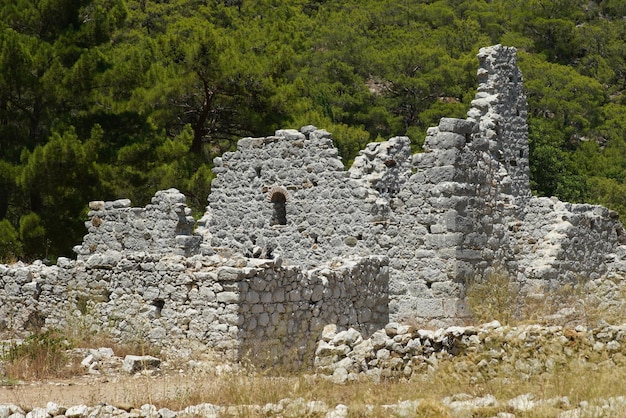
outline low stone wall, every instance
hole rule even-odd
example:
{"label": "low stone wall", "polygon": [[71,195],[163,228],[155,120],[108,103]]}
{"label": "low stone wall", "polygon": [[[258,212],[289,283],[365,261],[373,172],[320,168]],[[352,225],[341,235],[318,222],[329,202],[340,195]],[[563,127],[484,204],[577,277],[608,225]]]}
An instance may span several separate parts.
{"label": "low stone wall", "polygon": [[[285,356],[300,359],[309,355],[311,360],[318,339],[324,326],[336,323],[340,329],[346,329],[356,324],[365,335],[369,335],[388,321],[388,276],[387,259],[383,257],[368,257],[354,260],[342,260],[342,264],[334,267],[324,267],[302,272],[297,267],[271,271],[266,274],[254,274],[239,282],[240,299],[239,304],[240,310],[242,351],[263,360]],[[251,260],[248,262],[266,269],[272,267],[263,260]]]}
{"label": "low stone wall", "polygon": [[590,330],[583,326],[572,328],[538,325],[502,326],[498,321],[479,326],[453,327],[431,330],[422,330],[393,322],[375,333],[368,339],[364,339],[358,331],[352,329],[338,332],[332,325],[326,328],[316,351],[315,363],[318,373],[329,375],[337,383],[358,379],[362,376],[368,376],[377,381],[383,378],[407,378],[416,377],[437,369],[442,361],[456,357],[454,370],[477,381],[488,379],[495,368],[505,369],[509,375],[517,374],[522,377],[548,373],[573,359],[582,362],[625,365],[626,361],[626,325],[613,326],[606,324]]}
{"label": "low stone wall", "polygon": [[198,345],[210,348],[232,360],[239,359],[260,341],[267,345],[261,348],[268,356],[279,356],[287,350],[294,352],[294,359],[302,358],[313,348],[322,328],[329,323],[337,323],[344,327],[354,327],[366,334],[388,322],[387,301],[388,271],[386,257],[372,257],[345,261],[341,264],[304,272],[299,267],[283,266],[281,260],[226,258],[217,255],[185,257],[138,253],[125,255],[109,251],[96,264],[78,260],[60,259],[57,266],[46,266],[40,263],[29,265],[0,266],[0,331],[20,332],[65,327],[83,332],[105,331],[121,340],[139,340],[160,346],[183,347]]}

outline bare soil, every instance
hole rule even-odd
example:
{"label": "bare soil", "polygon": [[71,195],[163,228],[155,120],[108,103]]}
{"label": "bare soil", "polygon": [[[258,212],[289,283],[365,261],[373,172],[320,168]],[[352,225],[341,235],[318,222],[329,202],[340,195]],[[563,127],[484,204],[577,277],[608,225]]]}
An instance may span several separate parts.
{"label": "bare soil", "polygon": [[68,379],[22,383],[0,386],[0,404],[16,404],[26,409],[31,409],[35,407],[43,407],[51,401],[64,406],[70,406],[83,404],[91,406],[104,402],[122,408],[139,407],[144,403],[152,403],[156,404],[165,399],[174,399],[180,395],[180,388],[190,383],[190,379],[183,374],[158,374],[151,376],[141,374],[133,376],[121,375],[114,376],[100,376],[86,375]]}

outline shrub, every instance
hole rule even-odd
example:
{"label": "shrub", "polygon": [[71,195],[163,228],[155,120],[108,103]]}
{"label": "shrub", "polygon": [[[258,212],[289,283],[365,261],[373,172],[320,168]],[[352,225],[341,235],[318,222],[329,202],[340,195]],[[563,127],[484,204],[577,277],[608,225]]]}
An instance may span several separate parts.
{"label": "shrub", "polygon": [[68,363],[68,359],[65,351],[71,348],[70,342],[61,334],[55,330],[50,330],[42,333],[33,334],[20,343],[14,342],[6,349],[2,360],[5,362],[5,368],[6,374],[9,379],[31,380],[32,379],[44,379],[52,377],[64,377],[76,374],[74,369],[67,367]]}
{"label": "shrub", "polygon": [[18,233],[11,223],[6,219],[0,220],[0,262],[5,263],[9,263],[15,261],[15,257],[21,254],[21,242],[20,244]]}
{"label": "shrub", "polygon": [[466,294],[469,306],[472,313],[476,320],[480,322],[488,322],[496,320],[503,324],[509,324],[515,319],[516,307],[519,306],[519,300],[520,288],[518,284],[514,283],[507,274],[499,271],[495,271],[487,274],[484,278],[479,278],[469,283]]}

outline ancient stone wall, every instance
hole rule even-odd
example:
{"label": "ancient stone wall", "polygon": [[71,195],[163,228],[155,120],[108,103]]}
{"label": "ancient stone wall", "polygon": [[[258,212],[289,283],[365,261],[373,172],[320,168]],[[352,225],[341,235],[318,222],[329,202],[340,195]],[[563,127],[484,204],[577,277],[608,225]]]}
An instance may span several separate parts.
{"label": "ancient stone wall", "polygon": [[369,211],[368,188],[362,183],[349,177],[332,142],[331,133],[312,127],[304,127],[301,132],[293,130],[278,130],[275,136],[264,138],[246,138],[238,141],[238,150],[216,159],[214,171],[218,176],[213,182],[206,213],[199,223],[199,232],[214,247],[225,247],[235,249],[246,256],[270,258],[279,254],[289,262],[310,267],[342,256],[370,253],[362,241],[373,218]]}
{"label": "ancient stone wall", "polygon": [[[516,49],[498,45],[481,49],[479,54],[478,89],[467,119],[442,118],[438,126],[428,129],[423,152],[411,156],[409,138],[401,137],[369,144],[346,174],[328,132],[309,126],[296,130],[282,130],[267,138],[248,138],[241,140],[235,153],[228,153],[216,161],[217,178],[214,182],[206,214],[200,224],[200,231],[211,246],[232,248],[250,256],[282,255],[288,263],[311,266],[343,256],[371,254],[387,255],[390,259],[389,308],[392,319],[425,319],[435,323],[455,321],[470,315],[464,299],[467,283],[497,269],[524,283],[555,285],[550,281],[557,276],[590,275],[594,277],[624,264],[621,254],[621,223],[605,209],[558,203],[544,210],[544,201],[533,198],[530,192],[529,179],[527,110],[522,77],[516,62]],[[531,244],[536,234],[541,234],[539,245]],[[564,233],[564,218],[571,227]]]}
{"label": "ancient stone wall", "polygon": [[601,206],[593,205],[564,203],[555,198],[532,198],[526,208],[524,221],[512,224],[511,228],[515,233],[516,271],[521,275],[520,279],[524,284],[547,285],[554,288],[565,282],[576,282],[596,279],[610,272],[616,272],[615,261],[620,259],[620,248],[625,242],[626,237],[617,213]]}
{"label": "ancient stone wall", "polygon": [[90,202],[88,215],[89,219],[85,224],[88,232],[80,246],[75,246],[74,251],[78,254],[78,259],[87,260],[93,255],[100,255],[108,252],[111,257],[118,258],[122,255],[114,253],[129,253],[141,251],[159,254],[178,254],[189,255],[197,252],[197,248],[200,243],[200,237],[192,235],[196,223],[191,214],[191,209],[186,206],[186,197],[176,189],[170,189],[157,192],[149,205],[144,208],[132,208],[130,199],[122,199],[110,202],[98,201]]}
{"label": "ancient stone wall", "polygon": [[301,359],[312,350],[322,328],[329,323],[336,323],[345,328],[354,327],[367,335],[388,322],[387,301],[388,261],[382,257],[368,257],[308,271],[292,266],[281,266],[280,260],[244,259],[240,257],[200,256],[189,257],[136,253],[126,255],[111,265],[88,267],[84,261],[59,260],[58,266],[46,266],[40,263],[29,265],[0,266],[0,330],[15,333],[60,327],[78,330],[82,332],[103,331],[121,340],[143,342],[165,347],[205,346],[233,360],[241,358],[254,348],[254,355],[293,353],[292,360]]}
{"label": "ancient stone wall", "polygon": [[389,254],[391,260],[390,311],[394,319],[424,318],[444,321],[470,315],[464,300],[465,283],[497,264],[506,264],[511,255],[508,222],[522,212],[530,197],[528,174],[528,148],[525,98],[522,91],[522,78],[515,61],[515,49],[497,46],[482,49],[479,55],[479,88],[467,119],[442,118],[439,125],[428,130],[423,152],[412,156],[413,175],[406,170],[398,192],[388,200],[390,208],[389,225],[398,225],[389,240],[384,233],[373,251]]}
{"label": "ancient stone wall", "polygon": [[[205,214],[195,228],[183,195],[175,189],[158,192],[146,208],[132,208],[128,200],[91,203],[85,239],[76,249],[78,261],[60,260],[58,267],[1,267],[0,295],[10,302],[0,307],[0,321],[9,329],[55,325],[71,306],[85,300],[94,302],[99,324],[112,320],[118,336],[133,335],[124,324],[141,319],[147,324],[150,341],[190,339],[239,353],[249,341],[287,342],[301,354],[325,322],[356,327],[366,332],[389,316],[393,320],[422,320],[434,325],[462,321],[470,315],[465,298],[468,283],[498,269],[520,283],[524,291],[541,293],[541,287],[557,287],[566,281],[595,279],[605,274],[620,278],[626,271],[626,248],[623,228],[615,212],[599,206],[567,204],[554,199],[532,197],[529,186],[527,114],[521,76],[513,49],[498,45],[480,50],[477,94],[466,119],[441,118],[439,125],[428,130],[423,152],[411,155],[409,137],[399,137],[367,145],[347,172],[327,131],[310,126],[277,131],[272,137],[240,139],[236,150],[214,159],[216,173]],[[225,279],[226,266],[214,264],[215,253],[235,254],[230,279]],[[124,315],[116,316],[120,305]]]}

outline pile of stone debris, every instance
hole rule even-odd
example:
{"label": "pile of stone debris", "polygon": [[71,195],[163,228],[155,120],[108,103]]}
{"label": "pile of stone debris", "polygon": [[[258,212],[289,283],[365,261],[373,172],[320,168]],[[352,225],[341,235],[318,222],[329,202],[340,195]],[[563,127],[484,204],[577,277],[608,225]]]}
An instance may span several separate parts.
{"label": "pile of stone debris", "polygon": [[317,347],[315,365],[318,373],[325,374],[336,383],[359,380],[364,374],[379,382],[383,378],[409,378],[436,370],[440,362],[455,357],[457,367],[472,375],[477,382],[489,377],[495,367],[507,367],[523,376],[529,376],[552,372],[556,367],[574,360],[585,362],[601,361],[608,365],[626,365],[626,325],[613,326],[606,323],[593,329],[580,325],[573,328],[537,325],[503,326],[497,320],[480,326],[455,326],[433,330],[418,329],[397,323],[390,323],[366,340],[354,329],[338,332],[334,325],[327,326]]}

